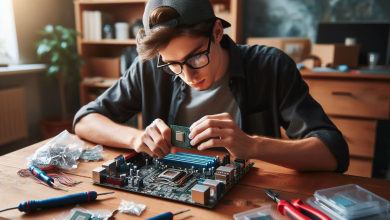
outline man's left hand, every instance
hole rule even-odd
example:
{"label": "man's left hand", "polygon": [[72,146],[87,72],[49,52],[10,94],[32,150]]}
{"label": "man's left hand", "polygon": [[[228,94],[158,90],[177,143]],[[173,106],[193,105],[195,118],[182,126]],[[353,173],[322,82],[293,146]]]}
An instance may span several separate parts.
{"label": "man's left hand", "polygon": [[250,136],[244,133],[238,125],[236,124],[228,113],[205,116],[191,125],[190,130],[191,132],[189,137],[192,139],[191,144],[193,146],[205,139],[212,137],[219,137],[219,139],[211,139],[205,142],[198,146],[198,150],[202,150],[214,147],[225,147],[229,151],[232,156],[242,159],[249,159],[253,148],[255,144],[254,139]]}

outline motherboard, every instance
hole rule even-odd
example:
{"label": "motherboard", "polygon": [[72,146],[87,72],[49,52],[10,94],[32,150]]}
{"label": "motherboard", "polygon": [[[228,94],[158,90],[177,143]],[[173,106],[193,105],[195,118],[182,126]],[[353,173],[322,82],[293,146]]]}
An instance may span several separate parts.
{"label": "motherboard", "polygon": [[152,158],[148,154],[135,152],[126,156],[120,155],[114,159],[107,162],[92,171],[92,175],[94,184],[157,197],[209,208],[213,208],[221,199],[249,170],[254,165],[248,160],[236,159],[231,163],[229,153],[222,158],[217,157],[211,157],[186,153],[170,154],[161,159]]}

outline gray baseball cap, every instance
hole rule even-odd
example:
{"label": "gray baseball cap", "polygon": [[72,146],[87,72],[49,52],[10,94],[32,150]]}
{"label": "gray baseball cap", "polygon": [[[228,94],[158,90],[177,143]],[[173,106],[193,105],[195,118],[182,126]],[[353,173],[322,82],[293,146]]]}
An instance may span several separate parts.
{"label": "gray baseball cap", "polygon": [[[224,29],[231,26],[230,23],[222,19],[216,17],[214,13],[213,8],[209,0],[149,0],[146,5],[145,10],[143,16],[143,23],[146,34],[151,29],[164,26],[171,27],[186,27],[200,23],[214,18],[220,19]],[[162,7],[170,7],[174,9],[179,13],[180,17],[164,22],[153,27],[151,27],[150,18],[151,13],[156,9]]]}

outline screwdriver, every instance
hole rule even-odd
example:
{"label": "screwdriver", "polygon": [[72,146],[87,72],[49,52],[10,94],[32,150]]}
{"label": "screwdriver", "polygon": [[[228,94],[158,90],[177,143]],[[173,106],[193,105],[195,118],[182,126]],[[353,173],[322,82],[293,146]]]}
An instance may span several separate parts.
{"label": "screwdriver", "polygon": [[97,193],[94,191],[89,191],[87,192],[73,194],[60,197],[53,198],[42,200],[30,200],[20,203],[19,206],[0,210],[0,212],[15,209],[19,209],[19,211],[28,212],[34,211],[37,210],[53,208],[64,206],[72,205],[80,203],[92,201],[96,200],[96,199],[98,195],[102,195],[114,193],[113,191],[109,192],[101,193]]}
{"label": "screwdriver", "polygon": [[31,167],[30,165],[30,169],[29,167],[31,173],[32,173],[40,179],[42,180],[49,185],[52,186],[54,185],[56,187],[59,188],[59,186],[55,184],[54,184],[54,180],[50,177],[43,171],[39,169],[36,165],[32,165]]}
{"label": "screwdriver", "polygon": [[164,213],[160,215],[147,219],[145,220],[172,220],[174,215],[175,215],[191,210],[189,209],[185,209],[187,210],[183,210],[175,213],[169,212]]}

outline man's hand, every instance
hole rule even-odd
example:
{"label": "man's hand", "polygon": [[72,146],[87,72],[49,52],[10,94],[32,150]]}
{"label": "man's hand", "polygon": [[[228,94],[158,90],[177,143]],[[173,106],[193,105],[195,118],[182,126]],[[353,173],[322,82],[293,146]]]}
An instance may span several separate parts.
{"label": "man's hand", "polygon": [[190,129],[191,133],[190,133],[191,145],[195,145],[201,141],[207,138],[219,136],[221,139],[211,139],[201,144],[198,148],[198,150],[202,150],[214,147],[224,147],[235,157],[243,159],[249,159],[251,154],[251,148],[255,145],[253,138],[243,132],[237,124],[236,124],[228,113],[223,113],[215,115],[205,116],[196,122],[191,125]]}
{"label": "man's hand", "polygon": [[138,152],[144,152],[155,158],[163,158],[171,152],[174,154],[176,154],[178,150],[177,147],[172,147],[170,143],[171,143],[171,129],[165,124],[163,120],[159,119],[155,119],[145,130],[142,134],[140,134],[136,141],[134,146],[134,150]]}

